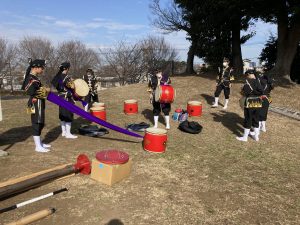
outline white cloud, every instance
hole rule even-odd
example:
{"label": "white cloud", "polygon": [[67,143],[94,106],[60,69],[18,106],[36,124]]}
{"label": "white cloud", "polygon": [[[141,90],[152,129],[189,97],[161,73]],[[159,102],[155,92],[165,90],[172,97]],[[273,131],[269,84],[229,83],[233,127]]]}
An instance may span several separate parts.
{"label": "white cloud", "polygon": [[108,19],[100,18],[95,18],[91,20],[94,22],[90,22],[82,25],[84,27],[96,29],[94,28],[104,28],[108,30],[137,30],[146,28],[146,26],[145,25],[137,24],[131,24],[119,23]]}
{"label": "white cloud", "polygon": [[51,21],[56,20],[56,18],[51,16],[43,15],[31,15],[34,17],[44,20]]}
{"label": "white cloud", "polygon": [[[104,18],[91,18],[90,20],[77,22],[66,19],[62,19],[47,15],[32,15],[26,17],[14,14],[11,12],[1,11],[5,17],[5,18],[0,25],[0,33],[6,37],[9,40],[16,42],[26,36],[37,36],[44,37],[54,42],[60,42],[69,39],[79,39],[90,46],[95,46],[92,48],[110,48],[115,43],[120,40],[125,40],[129,42],[134,42],[150,35],[163,36],[168,43],[174,48],[177,49],[180,60],[186,60],[186,58],[190,43],[186,38],[186,32],[182,31],[165,34],[160,30],[152,28],[147,25],[139,24],[133,24],[120,22]],[[244,45],[242,46],[243,58],[253,58],[258,57],[263,46],[269,36],[270,32],[274,33],[276,36],[276,26],[274,25],[266,24],[259,20],[252,29],[256,31],[256,35],[252,38]],[[37,19],[38,18],[39,23],[36,23]]]}
{"label": "white cloud", "polygon": [[55,20],[54,25],[58,26],[59,27],[74,29],[78,28],[78,25],[75,23],[71,21],[63,20]]}
{"label": "white cloud", "polygon": [[[0,33],[4,34],[8,39],[15,40],[19,40],[28,35],[46,37],[54,41],[60,41],[66,39],[80,39],[84,42],[90,41],[98,35],[100,37],[98,42],[107,41],[111,42],[117,39],[125,33],[139,32],[145,29],[147,26],[139,24],[134,24],[122,23],[103,18],[92,18],[88,21],[75,22],[71,20],[55,18],[55,17],[47,15],[33,15],[25,17],[5,11],[1,11],[6,14],[6,20],[1,23],[0,28]],[[110,35],[109,39],[104,40],[105,35]]]}
{"label": "white cloud", "polygon": [[109,21],[107,19],[103,18],[94,18],[91,20],[96,21],[102,22],[105,21]]}

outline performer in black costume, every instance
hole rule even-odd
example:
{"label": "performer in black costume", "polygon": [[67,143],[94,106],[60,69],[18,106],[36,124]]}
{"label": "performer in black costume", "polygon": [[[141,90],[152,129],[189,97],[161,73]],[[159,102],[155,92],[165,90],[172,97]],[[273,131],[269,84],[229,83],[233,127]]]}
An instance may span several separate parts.
{"label": "performer in black costume", "polygon": [[259,127],[261,131],[266,132],[266,123],[268,111],[269,106],[272,101],[270,94],[270,92],[274,89],[273,82],[272,78],[269,75],[263,74],[258,77],[258,78],[261,84],[263,90],[262,101],[262,107],[260,111],[259,118]]}
{"label": "performer in black costume", "polygon": [[160,85],[164,85],[172,83],[167,72],[163,73],[161,68],[158,68],[154,73],[155,75],[151,74],[150,80],[148,84],[148,92],[150,92],[150,102],[151,102],[153,106],[154,122],[154,128],[158,128],[158,121],[161,110],[162,111],[165,117],[166,127],[166,129],[170,129],[170,120],[169,115],[171,108],[171,104],[169,103],[162,103],[155,101],[155,92],[156,88]]}
{"label": "performer in black costume", "polygon": [[[53,79],[51,83],[57,90],[60,97],[73,104],[75,104],[75,100],[73,98],[72,92],[74,91],[75,87],[73,80],[68,74],[70,67],[71,66],[69,62],[63,62],[59,67],[59,71]],[[65,138],[74,139],[78,137],[72,134],[71,133],[71,124],[74,118],[74,114],[68,110],[62,107],[59,107],[59,118],[61,122],[62,134]]]}
{"label": "performer in black costume", "polygon": [[86,73],[87,74],[83,76],[83,80],[85,80],[89,87],[89,92],[87,96],[85,98],[85,102],[89,103],[85,106],[85,111],[89,111],[88,110],[91,106],[93,102],[99,102],[99,100],[97,90],[97,82],[96,78],[92,69],[87,69]]}
{"label": "performer in black costume", "polygon": [[232,74],[233,69],[229,66],[230,61],[226,58],[224,58],[223,63],[223,69],[220,69],[219,67],[219,73],[216,82],[216,90],[214,96],[215,96],[215,100],[213,105],[211,106],[214,108],[218,107],[218,103],[220,94],[221,94],[222,90],[224,90],[225,101],[223,109],[227,109],[229,100],[230,91],[231,85],[231,81],[235,79],[234,78]]}
{"label": "performer in black costume", "polygon": [[246,82],[242,88],[242,93],[244,97],[244,135],[241,137],[236,137],[237,140],[246,142],[248,140],[248,136],[250,132],[251,127],[255,128],[254,129],[254,133],[253,137],[255,141],[259,141],[259,115],[262,104],[261,96],[263,93],[262,87],[258,79],[256,79],[255,72],[254,70],[250,70],[246,71],[245,75],[247,75]]}
{"label": "performer in black costume", "polygon": [[42,143],[40,136],[45,123],[45,98],[46,100],[48,90],[43,86],[38,76],[42,75],[44,71],[45,66],[45,60],[37,59],[33,61],[30,61],[25,76],[22,87],[22,90],[25,90],[28,96],[30,96],[27,105],[27,111],[31,114],[32,132],[35,145],[35,151],[40,152],[46,152],[50,151],[51,145],[46,144]]}

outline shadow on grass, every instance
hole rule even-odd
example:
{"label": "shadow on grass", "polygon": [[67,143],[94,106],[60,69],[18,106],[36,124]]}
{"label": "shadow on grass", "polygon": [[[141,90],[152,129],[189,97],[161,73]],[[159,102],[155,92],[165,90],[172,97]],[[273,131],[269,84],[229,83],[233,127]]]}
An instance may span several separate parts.
{"label": "shadow on grass", "polygon": [[124,224],[121,220],[117,219],[113,219],[111,220],[107,223],[104,225],[124,225]]}
{"label": "shadow on grass", "polygon": [[15,143],[22,142],[29,138],[31,135],[32,137],[32,127],[30,126],[24,126],[26,127],[21,127],[13,128],[4,132],[0,134],[0,146],[8,145],[5,149],[1,149],[5,151],[11,148]]}
{"label": "shadow on grass", "polygon": [[205,94],[201,94],[202,97],[206,100],[207,104],[212,105],[214,101],[214,97],[210,95]]}
{"label": "shadow on grass", "polygon": [[243,131],[243,118],[241,117],[237,114],[232,112],[222,111],[218,113],[211,113],[215,122],[221,122],[223,126],[230,130],[230,131],[237,136],[239,136]]}
{"label": "shadow on grass", "polygon": [[[62,133],[61,126],[57,126],[52,129],[46,134],[44,140],[42,140],[46,143],[50,143],[56,140],[61,134]],[[71,133],[74,134],[79,134],[79,130],[78,132],[79,127],[83,125],[87,125],[91,124],[91,122],[80,117],[79,117],[74,120],[73,120],[71,129]],[[60,124],[60,120],[58,118],[58,120]]]}
{"label": "shadow on grass", "polygon": [[[209,106],[213,105],[215,97],[214,99],[214,96],[209,95],[205,94],[201,94],[202,97],[206,100],[207,104],[211,105]],[[224,104],[222,104],[222,98],[220,103],[220,100],[218,103],[219,106],[224,106]],[[223,100],[224,102],[224,99]]]}
{"label": "shadow on grass", "polygon": [[[141,114],[145,116],[144,117],[148,120],[153,124],[154,124],[154,118],[153,111],[149,109],[144,109]],[[165,123],[164,116],[160,115],[159,118],[159,122],[165,125],[166,125]]]}

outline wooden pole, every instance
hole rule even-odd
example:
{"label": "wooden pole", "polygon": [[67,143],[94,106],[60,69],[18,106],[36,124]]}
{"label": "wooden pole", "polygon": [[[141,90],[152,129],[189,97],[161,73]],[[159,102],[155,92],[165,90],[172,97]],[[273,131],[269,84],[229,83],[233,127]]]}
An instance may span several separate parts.
{"label": "wooden pole", "polygon": [[68,165],[62,168],[56,169],[58,168],[52,169],[48,172],[43,171],[38,173],[43,173],[39,175],[35,174],[29,175],[30,178],[26,177],[17,178],[11,181],[3,182],[5,183],[3,187],[0,187],[0,200],[6,199],[11,196],[28,190],[42,185],[51,181],[71,174],[80,172],[82,174],[88,175],[91,171],[91,164],[89,158],[84,154],[80,154],[77,158],[77,162],[73,165]]}
{"label": "wooden pole", "polygon": [[29,215],[17,221],[12,222],[5,225],[25,225],[36,221],[46,217],[47,216],[52,214],[56,211],[55,208],[48,208]]}
{"label": "wooden pole", "polygon": [[77,172],[74,166],[66,166],[65,168],[59,169],[43,174],[34,177],[29,179],[23,180],[23,181],[0,188],[0,200],[6,199],[7,198],[13,195],[23,192],[32,188],[53,180],[73,173]]}
{"label": "wooden pole", "polygon": [[6,186],[10,185],[26,180],[37,176],[43,174],[56,170],[65,168],[65,167],[73,164],[66,164],[58,166],[45,170],[41,171],[28,175],[13,179],[0,183],[0,188]]}

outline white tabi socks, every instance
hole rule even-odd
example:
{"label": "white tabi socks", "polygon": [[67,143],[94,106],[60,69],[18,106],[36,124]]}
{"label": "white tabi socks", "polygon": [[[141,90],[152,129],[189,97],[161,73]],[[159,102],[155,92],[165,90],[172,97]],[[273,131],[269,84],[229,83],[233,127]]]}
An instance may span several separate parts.
{"label": "white tabi socks", "polygon": [[241,137],[236,137],[237,140],[247,142],[249,133],[250,133],[250,129],[246,129],[245,127],[244,131],[244,135]]}
{"label": "white tabi socks", "polygon": [[159,116],[154,116],[154,128],[158,128],[158,122]]}
{"label": "white tabi socks", "polygon": [[170,119],[169,115],[167,116],[165,116],[166,128],[168,131],[170,128]]}
{"label": "white tabi socks", "polygon": [[86,104],[84,108],[87,113],[88,111],[89,104]]}
{"label": "white tabi socks", "polygon": [[66,125],[66,132],[65,137],[71,139],[75,139],[79,137],[72,134],[71,133],[71,122],[67,122],[65,123]]}
{"label": "white tabi socks", "polygon": [[223,109],[227,109],[228,105],[229,99],[225,99],[225,103]]}
{"label": "white tabi socks", "polygon": [[66,122],[62,121],[61,122],[62,136],[64,137],[66,134]]}
{"label": "white tabi socks", "polygon": [[260,129],[261,131],[266,132],[266,121],[260,121]]}
{"label": "white tabi socks", "polygon": [[213,105],[211,106],[215,108],[215,107],[219,107],[218,106],[219,97],[215,97],[215,100]]}
{"label": "white tabi socks", "polygon": [[50,150],[43,147],[41,144],[40,136],[33,136],[34,141],[35,145],[36,146],[35,151],[40,152],[49,152]]}
{"label": "white tabi socks", "polygon": [[259,135],[260,133],[259,128],[254,128],[254,137],[253,137],[255,141],[259,141]]}

